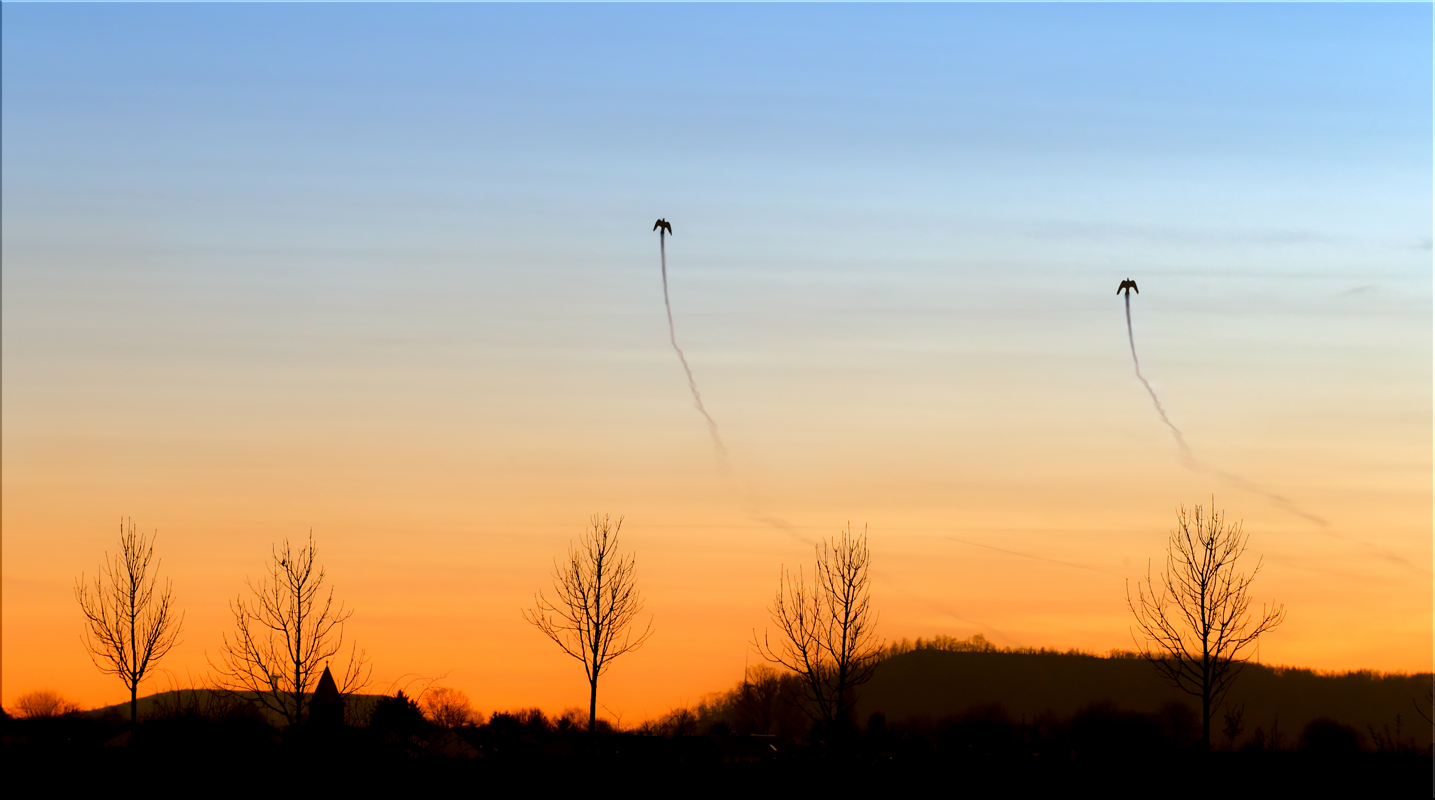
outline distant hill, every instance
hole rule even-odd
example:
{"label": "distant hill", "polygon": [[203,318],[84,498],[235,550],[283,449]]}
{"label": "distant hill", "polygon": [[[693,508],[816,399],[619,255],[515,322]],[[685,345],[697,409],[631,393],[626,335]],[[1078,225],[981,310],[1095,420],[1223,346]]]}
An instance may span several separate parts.
{"label": "distant hill", "polygon": [[[238,703],[247,703],[246,695],[236,695],[208,689],[184,689],[161,692],[138,698],[137,710],[141,720],[161,716],[169,716],[192,711],[211,715],[219,712],[225,707]],[[345,715],[349,724],[363,724],[382,695],[368,694],[356,694],[346,698]],[[130,704],[126,702],[84,711],[85,716],[94,718],[117,717],[128,721]],[[280,725],[283,720],[271,712],[263,712],[271,724]]]}
{"label": "distant hill", "polygon": [[[1200,701],[1169,686],[1149,662],[1127,655],[1111,657],[1072,653],[998,651],[960,652],[938,649],[917,649],[885,659],[858,695],[858,721],[879,710],[893,721],[924,717],[938,719],[998,703],[1016,720],[1032,719],[1046,711],[1064,718],[1092,703],[1108,701],[1130,711],[1153,712],[1168,703],[1181,702],[1198,711]],[[1401,720],[1401,737],[1429,750],[1432,727],[1416,713],[1416,700],[1429,713],[1430,672],[1412,675],[1363,672],[1324,674],[1308,670],[1247,664],[1236,681],[1226,702],[1244,706],[1245,732],[1238,742],[1248,740],[1258,726],[1268,734],[1276,727],[1288,746],[1294,744],[1307,723],[1324,716],[1358,729],[1370,745],[1369,727],[1394,734],[1397,714]],[[1213,744],[1225,745],[1226,739],[1218,733],[1223,723],[1219,710],[1213,720]]]}

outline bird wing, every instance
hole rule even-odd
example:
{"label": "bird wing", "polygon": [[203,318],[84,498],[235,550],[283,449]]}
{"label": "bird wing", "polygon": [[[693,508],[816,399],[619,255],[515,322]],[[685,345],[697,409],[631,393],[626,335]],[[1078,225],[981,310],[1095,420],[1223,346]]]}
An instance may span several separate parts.
{"label": "bird wing", "polygon": [[1138,289],[1136,283],[1133,279],[1133,281],[1130,281],[1131,288],[1135,290],[1139,293],[1139,287]]}
{"label": "bird wing", "polygon": [[663,224],[663,222],[660,218],[660,220],[656,221],[653,227],[654,231],[658,230]]}
{"label": "bird wing", "polygon": [[671,235],[672,233],[672,228],[670,223],[665,222],[664,225],[667,233]]}

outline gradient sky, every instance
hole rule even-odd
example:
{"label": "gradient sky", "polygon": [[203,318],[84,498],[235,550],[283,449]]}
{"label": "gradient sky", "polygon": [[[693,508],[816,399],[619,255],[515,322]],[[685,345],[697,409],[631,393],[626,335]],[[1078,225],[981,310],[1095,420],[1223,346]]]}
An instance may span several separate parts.
{"label": "gradient sky", "polygon": [[[336,595],[356,611],[348,633],[373,655],[380,689],[413,673],[464,689],[480,709],[584,704],[582,671],[519,616],[592,512],[619,515],[658,634],[606,676],[599,701],[627,723],[660,713],[738,680],[782,568],[811,562],[812,543],[849,523],[869,530],[883,637],[983,634],[1001,645],[1131,648],[1125,584],[1162,556],[1177,505],[1212,502],[1246,526],[1259,599],[1285,602],[1289,621],[1261,644],[1262,661],[1332,669],[1431,669],[1432,11],[1427,5],[475,6],[3,5],[3,700],[46,686],[93,705],[126,695],[85,658],[73,583],[114,549],[121,516],[152,532],[186,618],[184,640],[146,689],[203,681],[246,578],[261,576],[272,542],[314,534]],[[671,220],[668,261],[677,333],[731,456],[720,464],[666,335],[654,218]],[[1132,311],[1142,368],[1201,463],[1188,470],[1133,372],[1117,282],[1138,280]]]}

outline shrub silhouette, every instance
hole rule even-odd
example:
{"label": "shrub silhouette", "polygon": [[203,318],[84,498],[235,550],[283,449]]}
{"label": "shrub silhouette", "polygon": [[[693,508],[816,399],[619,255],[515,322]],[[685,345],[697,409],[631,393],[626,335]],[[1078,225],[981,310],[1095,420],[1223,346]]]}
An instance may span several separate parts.
{"label": "shrub silhouette", "polygon": [[1317,718],[1309,723],[1302,733],[1300,743],[1301,749],[1310,754],[1327,758],[1336,757],[1347,757],[1360,752],[1359,733],[1352,727],[1328,718]]}
{"label": "shrub silhouette", "polygon": [[1077,757],[1148,753],[1160,749],[1163,737],[1160,724],[1154,716],[1121,710],[1111,702],[1100,702],[1088,706],[1077,713],[1070,722],[1069,733],[1072,750]]}
{"label": "shrub silhouette", "polygon": [[1005,707],[998,704],[975,707],[964,714],[947,721],[938,732],[937,743],[939,749],[962,754],[975,755],[992,755],[1013,750],[1018,742],[1018,731]]}
{"label": "shrub silhouette", "polygon": [[534,707],[518,711],[517,718],[525,733],[535,738],[539,738],[550,732],[552,728],[546,716],[541,709]]}
{"label": "shrub silhouette", "polygon": [[421,738],[431,730],[431,725],[415,702],[400,689],[394,696],[384,697],[376,703],[370,717],[369,728],[379,734],[403,739],[412,738]]}
{"label": "shrub silhouette", "polygon": [[584,726],[587,712],[577,707],[571,707],[565,709],[553,722],[553,729],[560,733],[567,733],[573,731],[581,730]]}
{"label": "shrub silhouette", "polygon": [[515,737],[522,735],[525,727],[516,715],[506,712],[495,712],[490,718],[486,728],[492,733],[500,736]]}
{"label": "shrub silhouette", "polygon": [[470,701],[464,692],[450,687],[434,687],[424,694],[420,705],[426,717],[437,727],[448,729],[481,723],[481,718],[473,711]]}
{"label": "shrub silhouette", "polygon": [[36,690],[22,695],[16,700],[15,707],[19,717],[29,719],[45,719],[73,715],[79,712],[80,708],[77,704],[61,696],[58,692],[51,690]]}
{"label": "shrub silhouette", "polygon": [[1187,749],[1197,744],[1200,734],[1200,721],[1194,710],[1184,702],[1171,702],[1162,706],[1155,714],[1156,721],[1160,728],[1162,738],[1166,746],[1177,749]]}

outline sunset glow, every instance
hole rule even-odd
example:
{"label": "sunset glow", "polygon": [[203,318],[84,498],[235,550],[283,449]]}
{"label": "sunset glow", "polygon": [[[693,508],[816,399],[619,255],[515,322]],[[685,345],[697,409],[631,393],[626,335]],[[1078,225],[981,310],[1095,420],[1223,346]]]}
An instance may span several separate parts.
{"label": "sunset glow", "polygon": [[[51,687],[89,707],[129,699],[86,658],[73,586],[115,548],[122,517],[151,533],[185,619],[183,637],[145,691],[204,682],[247,578],[259,578],[274,543],[314,536],[336,598],[355,611],[345,635],[372,655],[379,690],[416,675],[464,690],[479,709],[587,707],[582,671],[520,616],[594,512],[619,517],[656,635],[605,675],[604,709],[631,723],[732,685],[752,662],[782,566],[811,565],[814,543],[848,525],[868,529],[883,638],[982,634],[996,644],[1106,651],[1133,646],[1125,586],[1159,561],[1178,506],[1214,503],[1248,532],[1257,597],[1286,604],[1288,621],[1261,643],[1261,661],[1323,669],[1432,670],[1431,7],[1298,5],[612,6],[4,5],[3,17],[3,700]],[[672,222],[665,250],[676,334],[729,454],[720,460],[668,339],[655,218]],[[1140,366],[1200,463],[1187,466],[1133,371],[1118,283],[1128,277]]]}

